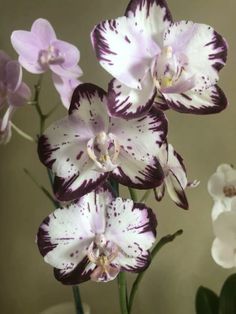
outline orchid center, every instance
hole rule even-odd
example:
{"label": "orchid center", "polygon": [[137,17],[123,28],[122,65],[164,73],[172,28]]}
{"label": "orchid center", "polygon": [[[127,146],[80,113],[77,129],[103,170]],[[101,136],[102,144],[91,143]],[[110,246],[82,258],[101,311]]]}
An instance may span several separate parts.
{"label": "orchid center", "polygon": [[64,62],[64,58],[60,52],[59,49],[56,48],[52,45],[50,45],[47,50],[41,50],[39,54],[39,63],[44,66],[51,64],[60,64]]}
{"label": "orchid center", "polygon": [[107,278],[112,277],[116,272],[116,275],[119,271],[119,267],[112,265],[112,263],[117,256],[118,256],[119,250],[118,246],[115,244],[111,242],[106,240],[104,235],[98,235],[100,236],[96,236],[94,242],[91,243],[88,250],[88,255],[87,255],[90,262],[97,265],[97,268],[93,271],[91,275],[91,279],[95,281],[100,281],[104,280],[101,278]]}
{"label": "orchid center", "polygon": [[223,189],[223,192],[226,197],[232,197],[236,196],[236,186],[235,186],[231,184],[230,185],[226,185]]}
{"label": "orchid center", "polygon": [[158,90],[163,90],[167,88],[171,87],[176,84],[177,80],[179,79],[181,75],[183,70],[184,70],[183,65],[181,65],[181,60],[177,58],[173,51],[173,48],[170,46],[165,46],[155,60],[152,72],[154,82]]}
{"label": "orchid center", "polygon": [[95,137],[89,140],[87,144],[87,152],[90,158],[93,160],[96,167],[98,171],[107,172],[108,172],[112,171],[118,166],[116,162],[120,151],[120,146],[116,138],[113,134],[107,134],[103,131],[99,133],[95,136]]}

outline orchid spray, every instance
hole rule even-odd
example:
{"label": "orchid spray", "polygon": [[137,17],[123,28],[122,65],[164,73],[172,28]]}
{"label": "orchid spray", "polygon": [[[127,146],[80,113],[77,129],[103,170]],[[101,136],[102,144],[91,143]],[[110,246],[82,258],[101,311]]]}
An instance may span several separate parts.
{"label": "orchid spray", "polygon": [[[186,188],[198,186],[199,181],[188,182],[184,160],[168,141],[168,123],[165,111],[171,109],[181,113],[210,114],[219,112],[227,107],[227,99],[218,85],[219,72],[226,62],[227,44],[223,37],[210,26],[186,21],[174,22],[165,0],[131,0],[123,16],[112,20],[106,20],[93,27],[90,39],[100,65],[113,76],[106,91],[92,83],[81,83],[82,70],[79,65],[80,51],[73,45],[58,39],[52,26],[47,20],[40,18],[33,22],[31,30],[15,30],[11,36],[11,42],[19,56],[18,61],[13,61],[2,51],[0,55],[0,107],[8,106],[0,125],[1,143],[10,141],[13,111],[24,104],[34,106],[39,116],[39,131],[36,138],[39,158],[46,168],[53,190],[53,194],[36,182],[43,192],[52,202],[52,212],[40,223],[36,240],[39,250],[45,261],[53,267],[55,278],[63,284],[73,286],[77,314],[84,313],[79,291],[80,284],[89,280],[100,283],[118,279],[120,309],[122,314],[131,314],[137,290],[146,270],[162,247],[183,233],[181,229],[156,241],[157,218],[154,211],[145,204],[149,194],[153,192],[158,202],[162,199],[166,190],[176,205],[184,209],[189,209]],[[53,83],[67,112],[64,117],[45,128],[48,117],[52,115],[54,107],[44,114],[38,98],[42,87],[42,77],[45,72],[51,72]],[[39,77],[32,100],[29,88],[22,80],[22,68]],[[125,272],[135,273],[133,285],[128,291]],[[124,199],[119,193],[119,186],[128,187],[130,199]],[[34,139],[15,126],[18,133],[28,139]],[[137,195],[137,190],[144,190],[142,196]],[[27,169],[27,174],[35,181]]]}

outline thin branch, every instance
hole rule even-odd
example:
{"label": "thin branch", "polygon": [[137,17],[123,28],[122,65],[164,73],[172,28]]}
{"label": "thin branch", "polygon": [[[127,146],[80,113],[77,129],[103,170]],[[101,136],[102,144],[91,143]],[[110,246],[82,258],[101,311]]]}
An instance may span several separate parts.
{"label": "thin branch", "polygon": [[[152,261],[161,248],[168,243],[172,242],[178,236],[182,235],[183,231],[184,230],[179,230],[172,234],[167,235],[160,239],[158,243],[156,244],[151,253],[151,261]],[[129,304],[128,308],[129,310],[129,314],[131,314],[132,310],[132,308],[136,292],[137,292],[139,285],[146,272],[147,271],[144,271],[137,275],[137,276],[132,286],[132,287],[129,300]]]}
{"label": "thin branch", "polygon": [[23,169],[25,173],[34,183],[47,197],[53,204],[55,206],[57,204],[57,208],[59,206],[51,194],[49,192],[47,189],[37,182],[37,181],[29,171],[29,170],[25,168]]}

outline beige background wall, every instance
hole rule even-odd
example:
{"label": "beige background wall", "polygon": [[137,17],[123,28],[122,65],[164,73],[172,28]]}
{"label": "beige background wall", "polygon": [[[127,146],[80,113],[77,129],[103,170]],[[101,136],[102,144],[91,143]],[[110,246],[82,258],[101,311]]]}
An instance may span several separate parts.
{"label": "beige background wall", "polygon": [[[176,20],[187,19],[212,25],[227,38],[230,47],[228,64],[221,74],[220,84],[228,96],[231,106],[222,114],[204,117],[178,114],[174,112],[167,112],[170,124],[169,140],[185,158],[190,178],[201,179],[201,187],[188,193],[191,210],[187,213],[178,208],[166,198],[160,205],[152,199],[148,202],[157,212],[159,224],[158,235],[160,237],[179,228],[184,228],[184,235],[172,244],[162,250],[149,270],[139,292],[134,313],[141,314],[194,314],[194,296],[199,285],[205,285],[218,292],[223,281],[231,272],[222,269],[213,262],[210,255],[210,249],[213,238],[210,215],[212,203],[206,189],[207,179],[220,162],[236,163],[236,151],[235,147],[236,133],[236,100],[235,75],[236,39],[235,35],[236,23],[235,17],[236,5],[235,0],[169,0],[169,5]],[[40,222],[52,210],[52,206],[32,182],[24,174],[22,168],[28,168],[43,184],[48,185],[45,169],[38,161],[35,146],[14,135],[12,141],[6,146],[0,148],[1,163],[0,172],[1,199],[0,216],[0,241],[1,249],[0,268],[1,314],[36,314],[51,305],[71,299],[71,290],[54,280],[51,267],[44,263],[34,243],[35,234]],[[128,1],[102,0],[6,0],[0,0],[0,48],[15,56],[9,40],[10,33],[16,29],[28,29],[36,18],[41,17],[49,19],[54,26],[60,38],[73,43],[78,46],[81,52],[81,66],[85,73],[83,80],[99,84],[106,88],[109,77],[98,64],[92,51],[89,36],[90,30],[100,20],[122,15]],[[92,308],[92,314],[119,314],[117,302],[117,289],[116,282],[105,284],[96,284],[89,282],[81,285],[82,297]],[[32,107],[26,107],[15,114],[15,123],[27,132],[37,133],[37,117]],[[43,91],[41,99],[45,110],[49,109],[58,101],[58,97],[52,87],[49,78],[44,81]],[[36,80],[35,76],[26,73],[25,77],[32,86]],[[61,107],[53,119],[64,114]]]}

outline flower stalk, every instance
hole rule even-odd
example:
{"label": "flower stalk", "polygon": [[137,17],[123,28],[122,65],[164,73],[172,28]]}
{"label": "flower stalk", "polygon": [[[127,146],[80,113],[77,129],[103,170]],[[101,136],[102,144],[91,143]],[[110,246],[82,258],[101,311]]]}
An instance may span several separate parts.
{"label": "flower stalk", "polygon": [[[51,114],[50,112],[47,116],[43,113],[39,103],[39,99],[41,88],[42,80],[43,76],[41,75],[40,75],[37,83],[35,86],[35,91],[34,98],[32,102],[32,103],[35,107],[39,117],[40,124],[39,135],[42,135],[44,130],[46,120],[49,116]],[[79,287],[77,286],[73,286],[73,293],[75,306],[76,310],[76,314],[84,314],[80,294]],[[29,172],[28,170],[24,169],[25,173],[29,176],[44,193],[53,203],[56,209],[57,208],[59,204],[57,202],[45,188],[39,185]],[[47,169],[48,176],[50,183],[51,187],[53,184],[53,180],[52,175],[49,169]],[[52,113],[55,109],[55,108],[51,109],[53,110]]]}
{"label": "flower stalk", "polygon": [[120,272],[120,274],[118,276],[118,280],[119,294],[120,306],[121,314],[128,314],[129,312],[128,313],[127,296],[126,281],[126,277],[124,272]]}
{"label": "flower stalk", "polygon": [[[153,249],[151,253],[151,261],[152,261],[161,248],[167,244],[175,240],[176,237],[182,235],[183,231],[183,230],[180,229],[173,234],[170,234],[163,237],[159,240]],[[133,284],[130,295],[129,300],[128,309],[128,313],[131,314],[135,296],[138,289],[140,283],[144,276],[146,272],[147,271],[144,271],[137,275],[137,276]]]}

